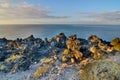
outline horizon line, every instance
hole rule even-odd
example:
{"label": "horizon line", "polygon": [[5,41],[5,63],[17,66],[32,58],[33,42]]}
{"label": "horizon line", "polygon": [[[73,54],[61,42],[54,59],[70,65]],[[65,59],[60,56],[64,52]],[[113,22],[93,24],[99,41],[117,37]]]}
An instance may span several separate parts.
{"label": "horizon line", "polygon": [[46,24],[42,23],[43,24],[0,24],[1,25],[120,25],[120,24],[87,24],[75,23],[62,23],[58,24],[57,22],[57,24],[53,23]]}

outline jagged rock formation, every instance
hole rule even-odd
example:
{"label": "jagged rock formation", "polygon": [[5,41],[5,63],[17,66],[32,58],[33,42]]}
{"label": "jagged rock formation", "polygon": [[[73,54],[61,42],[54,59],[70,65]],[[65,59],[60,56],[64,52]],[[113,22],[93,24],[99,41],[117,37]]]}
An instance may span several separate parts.
{"label": "jagged rock formation", "polygon": [[116,50],[120,51],[120,38],[117,38],[113,39],[110,43],[112,46],[114,50]]}
{"label": "jagged rock formation", "polygon": [[64,50],[62,60],[63,62],[70,61],[72,62],[70,63],[73,63],[82,59],[83,55],[81,51],[80,53],[80,48],[79,43],[81,42],[77,39],[76,35],[72,35],[74,36],[70,36],[67,41],[66,44],[67,45],[67,49]]}
{"label": "jagged rock formation", "polygon": [[55,37],[55,46],[61,48],[65,48],[66,46],[66,39],[67,39],[64,33],[61,33]]}
{"label": "jagged rock formation", "polygon": [[[49,39],[45,38],[44,40],[39,38],[36,38],[32,35],[27,38],[23,39],[16,38],[18,39],[14,40],[7,40],[6,38],[0,39],[0,73],[13,73],[15,74],[20,71],[25,71],[30,70],[32,65],[35,65],[40,64],[31,74],[29,80],[34,79],[35,76],[39,80],[46,80],[50,78],[53,80],[64,80],[62,79],[68,80],[67,76],[72,79],[79,80],[77,79],[84,80],[101,80],[105,79],[108,80],[119,80],[120,78],[118,74],[120,74],[119,68],[120,64],[120,39],[116,38],[114,39],[110,42],[105,41],[94,35],[90,36],[87,40],[85,39],[79,38],[75,35],[70,36],[67,38],[64,33],[59,33],[56,37]],[[116,60],[112,60],[115,57]],[[41,69],[45,69],[42,72]],[[97,71],[93,70],[97,68]],[[113,61],[112,64],[109,63]],[[114,69],[109,69],[111,68],[116,68]],[[70,74],[66,73],[69,72]],[[108,64],[109,66],[106,65]],[[45,76],[48,75],[50,76]]]}

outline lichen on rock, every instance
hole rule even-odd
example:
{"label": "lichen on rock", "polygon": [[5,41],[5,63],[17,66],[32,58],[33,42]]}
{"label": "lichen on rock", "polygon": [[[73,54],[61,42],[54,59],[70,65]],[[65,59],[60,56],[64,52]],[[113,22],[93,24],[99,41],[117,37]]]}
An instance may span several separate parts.
{"label": "lichen on rock", "polygon": [[110,62],[106,60],[102,61],[94,61],[90,63],[88,63],[88,65],[83,68],[85,69],[80,70],[80,74],[79,72],[81,80],[120,80],[120,75],[119,77],[120,73],[120,69],[119,71],[120,67],[120,65],[115,62],[111,62],[110,60]]}
{"label": "lichen on rock", "polygon": [[118,38],[113,39],[110,43],[113,47],[114,50],[120,51],[120,38],[116,37]]}
{"label": "lichen on rock", "polygon": [[69,61],[72,63],[76,62],[81,60],[83,56],[82,52],[80,52],[80,48],[79,43],[81,42],[77,39],[76,35],[72,35],[74,36],[69,36],[69,37],[66,43],[67,47],[68,48],[64,50],[63,53],[62,61],[64,62]]}

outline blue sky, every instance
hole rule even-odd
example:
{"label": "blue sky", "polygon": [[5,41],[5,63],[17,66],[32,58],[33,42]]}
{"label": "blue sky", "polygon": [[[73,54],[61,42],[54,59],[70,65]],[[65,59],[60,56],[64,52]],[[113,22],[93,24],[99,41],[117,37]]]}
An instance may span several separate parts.
{"label": "blue sky", "polygon": [[120,24],[120,0],[0,0],[0,24]]}

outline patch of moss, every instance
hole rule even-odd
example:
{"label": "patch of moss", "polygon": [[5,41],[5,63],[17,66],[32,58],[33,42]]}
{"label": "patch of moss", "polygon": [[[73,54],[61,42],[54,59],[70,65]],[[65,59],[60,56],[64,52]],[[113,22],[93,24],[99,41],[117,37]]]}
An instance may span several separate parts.
{"label": "patch of moss", "polygon": [[115,45],[113,47],[114,50],[120,51],[120,43],[119,43]]}
{"label": "patch of moss", "polygon": [[49,64],[50,65],[46,64],[42,66],[41,66],[34,72],[33,77],[35,80],[36,80],[42,76],[52,68],[52,66],[53,65]]}
{"label": "patch of moss", "polygon": [[39,61],[42,63],[44,63],[48,64],[53,63],[53,59],[49,58],[43,58]]}
{"label": "patch of moss", "polygon": [[62,56],[62,62],[67,62],[68,60],[68,58],[66,56]]}
{"label": "patch of moss", "polygon": [[84,67],[84,69],[80,71],[80,76],[81,80],[120,80],[120,75],[119,77],[120,73],[120,69],[119,71],[120,67],[120,65],[116,63],[108,61],[95,61],[88,64],[88,65]]}
{"label": "patch of moss", "polygon": [[6,69],[6,66],[4,65],[0,65],[0,70],[2,70]]}
{"label": "patch of moss", "polygon": [[67,41],[66,43],[67,47],[68,48],[63,51],[62,61],[64,62],[71,61],[69,62],[73,63],[77,61],[82,60],[80,59],[84,56],[83,55],[80,51],[80,46],[79,45],[80,41],[76,38],[76,35],[72,35],[74,36],[70,36]]}
{"label": "patch of moss", "polygon": [[14,55],[16,54],[12,55],[8,58],[4,61],[6,62],[10,62],[13,61],[22,57],[22,55]]}

